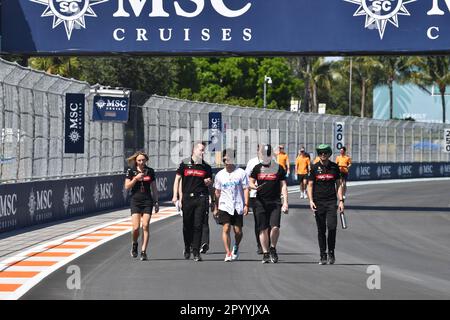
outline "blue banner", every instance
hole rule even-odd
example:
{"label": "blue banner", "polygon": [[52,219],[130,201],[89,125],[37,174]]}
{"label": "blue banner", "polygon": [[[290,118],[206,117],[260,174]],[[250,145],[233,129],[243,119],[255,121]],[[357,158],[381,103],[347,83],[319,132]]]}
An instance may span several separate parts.
{"label": "blue banner", "polygon": [[67,93],[66,96],[65,121],[65,153],[84,153],[84,148],[85,108],[85,94],[79,94]]}
{"label": "blue banner", "polygon": [[73,0],[2,0],[2,20],[1,51],[10,53],[87,54],[131,53],[176,54],[275,54],[320,54],[407,53],[448,53],[450,49],[450,6],[447,0],[222,0]]}
{"label": "blue banner", "polygon": [[218,112],[210,112],[209,115],[209,151],[212,152],[218,151],[222,151],[222,113]]}
{"label": "blue banner", "polygon": [[98,95],[94,97],[93,106],[93,121],[110,121],[127,122],[129,113],[129,97],[118,97],[100,96]]}

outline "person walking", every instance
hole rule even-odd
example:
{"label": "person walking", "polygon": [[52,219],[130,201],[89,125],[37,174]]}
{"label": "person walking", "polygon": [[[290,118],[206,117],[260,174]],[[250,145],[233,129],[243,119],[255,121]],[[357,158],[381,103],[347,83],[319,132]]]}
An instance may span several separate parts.
{"label": "person walking", "polygon": [[[236,155],[236,151],[231,149],[225,149],[222,154],[222,157],[225,168],[218,172],[215,178],[214,183],[216,203],[214,213],[215,218],[223,227],[222,234],[222,238],[226,253],[224,261],[229,262],[239,259],[239,245],[243,236],[242,227],[243,229],[243,216],[248,214],[249,200],[248,178],[246,172],[242,169],[236,167],[235,163]],[[231,240],[230,236],[231,226],[233,226],[235,237],[235,242],[231,250]]]}
{"label": "person walking", "polygon": [[[256,219],[260,237],[260,241],[263,251],[263,258],[262,263],[268,263],[270,260],[273,264],[278,262],[278,255],[276,249],[280,233],[281,211],[288,214],[288,196],[286,178],[286,173],[282,166],[272,160],[272,149],[270,145],[263,145],[260,149],[260,155],[261,163],[255,166],[251,173],[249,185],[251,189],[257,190],[256,203]],[[268,232],[270,226],[270,234]]]}
{"label": "person walking", "polygon": [[339,167],[341,174],[341,183],[343,190],[343,199],[347,198],[346,197],[347,186],[346,185],[348,177],[349,171],[350,166],[352,165],[352,161],[351,157],[346,154],[346,148],[347,147],[343,146],[340,150],[340,154],[336,158],[336,163]]}
{"label": "person walking", "polygon": [[[336,259],[335,256],[336,232],[337,228],[337,211],[344,212],[344,203],[342,189],[340,182],[340,171],[337,164],[329,160],[332,154],[332,150],[330,146],[326,144],[322,144],[317,147],[317,153],[321,160],[312,166],[308,180],[308,193],[310,201],[310,207],[315,217],[318,231],[318,240],[320,252],[320,259],[319,264],[323,265],[329,263],[334,264]],[[328,256],[327,253],[327,243],[328,245]],[[326,234],[328,228],[328,238]],[[339,200],[338,204],[335,203]]]}
{"label": "person walking", "polygon": [[158,194],[154,169],[145,165],[149,158],[146,153],[139,151],[127,159],[129,167],[126,172],[125,189],[131,189],[131,204],[130,202],[132,221],[132,243],[131,256],[135,259],[138,255],[138,240],[142,221],[143,236],[140,256],[140,260],[144,261],[148,259],[146,252],[149,240],[149,226],[153,208],[155,208],[155,213],[159,213]]}
{"label": "person walking", "polygon": [[307,198],[307,190],[306,192],[307,186],[307,176],[310,170],[310,159],[306,154],[305,149],[302,147],[299,151],[295,164],[295,170],[300,186],[300,198],[302,199]]}
{"label": "person walking", "polygon": [[290,165],[289,158],[286,152],[285,153],[284,145],[280,145],[279,148],[279,152],[277,155],[277,161],[279,165],[283,167],[283,168],[286,172],[286,175],[289,176],[290,172]]}
{"label": "person walking", "polygon": [[[205,142],[195,142],[193,146],[191,157],[183,160],[180,164],[177,170],[173,188],[173,196],[172,200],[175,205],[178,200],[183,213],[184,258],[190,259],[191,247],[194,261],[201,261],[200,248],[202,236],[202,227],[209,211],[209,188],[212,184],[212,170],[210,165],[203,160],[203,156],[205,151]],[[181,188],[179,191],[179,185],[181,179]]]}

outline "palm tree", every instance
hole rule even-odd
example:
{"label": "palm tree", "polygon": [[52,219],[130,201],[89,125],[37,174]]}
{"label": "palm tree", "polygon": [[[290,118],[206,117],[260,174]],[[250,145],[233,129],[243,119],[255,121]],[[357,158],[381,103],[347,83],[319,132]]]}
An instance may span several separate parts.
{"label": "palm tree", "polygon": [[305,80],[305,86],[309,94],[308,99],[312,107],[312,112],[318,113],[318,100],[317,98],[319,89],[325,89],[330,90],[331,86],[332,79],[332,75],[331,62],[325,62],[325,59],[322,57],[316,58],[308,59],[306,68],[302,72],[303,77]]}
{"label": "palm tree", "polygon": [[426,86],[437,86],[440,93],[442,105],[442,120],[445,125],[446,121],[446,111],[445,107],[446,103],[445,101],[446,87],[450,85],[450,58],[447,56],[429,56],[427,57],[417,57],[411,58],[410,63],[409,79],[420,88],[428,92],[430,92]]}
{"label": "palm tree", "polygon": [[384,56],[377,58],[380,63],[377,67],[378,74],[376,80],[377,84],[387,84],[389,91],[389,104],[390,108],[389,119],[393,119],[393,105],[394,101],[393,86],[394,82],[404,83],[407,77],[408,63],[408,58],[403,56]]}
{"label": "palm tree", "polygon": [[[374,72],[375,74],[382,64],[374,57],[354,57],[353,60],[353,77],[358,84],[360,85],[361,89],[361,101],[360,114],[361,118],[365,117],[366,111],[366,96],[369,88],[373,86],[374,82]],[[348,71],[349,60],[343,60],[343,65]]]}

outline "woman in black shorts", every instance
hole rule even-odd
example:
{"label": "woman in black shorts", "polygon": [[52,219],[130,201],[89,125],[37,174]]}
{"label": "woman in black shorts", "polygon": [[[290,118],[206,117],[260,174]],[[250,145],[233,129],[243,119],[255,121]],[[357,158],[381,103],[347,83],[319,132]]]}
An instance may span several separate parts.
{"label": "woman in black shorts", "polygon": [[130,168],[127,169],[125,184],[125,189],[131,189],[131,200],[132,230],[132,245],[131,254],[134,259],[138,256],[138,242],[140,225],[142,219],[143,237],[140,259],[143,261],[147,259],[146,251],[149,239],[149,225],[153,207],[155,207],[155,213],[159,213],[158,194],[155,178],[155,173],[153,169],[145,165],[149,158],[148,155],[143,152],[137,152],[127,159]]}

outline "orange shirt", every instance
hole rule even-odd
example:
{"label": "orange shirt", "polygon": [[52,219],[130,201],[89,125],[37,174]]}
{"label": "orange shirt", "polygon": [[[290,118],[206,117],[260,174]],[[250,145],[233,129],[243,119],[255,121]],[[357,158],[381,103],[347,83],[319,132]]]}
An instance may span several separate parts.
{"label": "orange shirt", "polygon": [[342,156],[340,155],[336,157],[336,161],[335,161],[338,165],[340,169],[340,171],[344,173],[348,173],[348,168],[351,164],[351,158],[348,156],[346,155]]}
{"label": "orange shirt", "polygon": [[286,170],[287,166],[288,162],[289,164],[289,159],[287,154],[283,152],[280,152],[277,157],[277,161],[279,165],[283,167],[284,170]]}
{"label": "orange shirt", "polygon": [[305,175],[309,172],[310,162],[310,158],[305,156],[299,155],[296,159],[297,174],[301,175]]}

